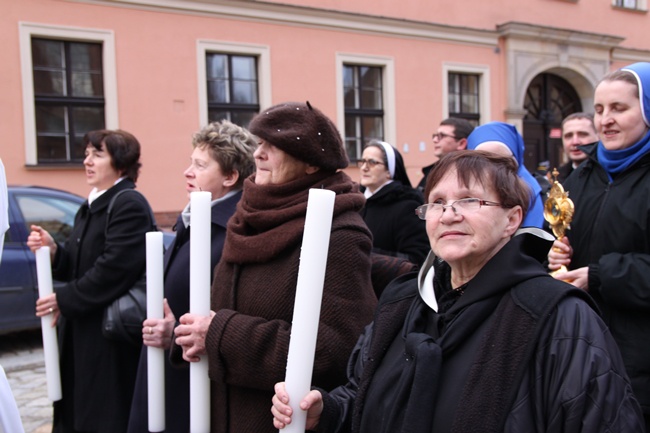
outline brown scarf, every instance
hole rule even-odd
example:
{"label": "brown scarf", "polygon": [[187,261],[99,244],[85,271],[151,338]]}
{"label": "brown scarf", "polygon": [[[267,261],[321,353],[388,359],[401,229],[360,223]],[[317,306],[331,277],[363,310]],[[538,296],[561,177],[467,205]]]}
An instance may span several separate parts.
{"label": "brown scarf", "polygon": [[314,188],[331,190],[336,193],[334,217],[350,210],[357,212],[363,207],[365,200],[358,187],[345,173],[320,170],[315,173],[281,185],[258,185],[254,183],[255,175],[245,180],[243,194],[235,213],[228,222],[226,239],[221,259],[231,263],[262,263],[267,261],[301,241],[304,227],[309,189]]}

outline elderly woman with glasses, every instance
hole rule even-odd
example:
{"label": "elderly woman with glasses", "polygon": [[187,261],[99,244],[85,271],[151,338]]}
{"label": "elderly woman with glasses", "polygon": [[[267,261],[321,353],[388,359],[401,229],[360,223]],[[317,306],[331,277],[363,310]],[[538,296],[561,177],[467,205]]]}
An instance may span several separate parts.
{"label": "elderly woman with glasses", "polygon": [[397,149],[383,141],[372,140],[365,148],[361,159],[356,162],[360,172],[360,183],[367,201],[360,213],[373,235],[373,252],[390,256],[403,258],[418,266],[423,262],[430,249],[424,228],[424,221],[419,220],[412,210],[423,203],[422,195],[412,188],[401,156]]}
{"label": "elderly woman with glasses", "polygon": [[293,421],[289,399],[298,399],[300,409],[307,411],[307,429],[322,432],[386,433],[475,432],[539,432],[562,431],[580,432],[643,431],[640,407],[633,395],[617,346],[585,293],[549,276],[541,263],[553,237],[538,228],[519,229],[530,202],[530,192],[517,174],[517,165],[512,158],[481,151],[458,151],[444,156],[429,175],[426,188],[427,203],[415,211],[425,221],[432,252],[417,276],[409,273],[393,281],[381,297],[374,320],[360,338],[350,360],[348,383],[329,392],[316,388],[304,396],[288,396],[283,383],[277,383],[272,409],[275,427],[281,429]]}

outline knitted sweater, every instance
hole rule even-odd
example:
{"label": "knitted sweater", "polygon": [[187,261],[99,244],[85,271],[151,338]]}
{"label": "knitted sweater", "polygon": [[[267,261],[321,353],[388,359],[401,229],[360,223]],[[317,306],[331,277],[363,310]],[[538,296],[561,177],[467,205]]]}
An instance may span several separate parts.
{"label": "knitted sweater", "polygon": [[275,432],[269,413],[274,383],[284,380],[301,246],[309,188],[324,188],[337,192],[331,234],[312,382],[328,390],[346,381],[345,370],[348,356],[364,326],[371,321],[376,301],[370,279],[371,236],[358,213],[364,201],[355,184],[343,172],[334,174],[322,171],[283,185],[256,186],[252,177],[245,182],[244,193],[235,214],[229,223],[222,259],[216,270],[212,291],[212,309],[216,312],[206,337],[210,377],[213,382],[211,431],[215,433]]}

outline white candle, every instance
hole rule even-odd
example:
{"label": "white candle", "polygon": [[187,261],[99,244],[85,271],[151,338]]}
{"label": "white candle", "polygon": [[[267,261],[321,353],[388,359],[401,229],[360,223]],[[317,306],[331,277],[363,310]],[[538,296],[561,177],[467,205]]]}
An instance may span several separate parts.
{"label": "white candle", "polygon": [[[211,244],[211,192],[191,192],[190,203],[190,313],[209,317],[210,311],[210,293],[211,283],[210,278]],[[208,374],[208,360],[204,357],[198,362],[190,363],[190,433],[210,433],[210,382]]]}
{"label": "white candle", "polygon": [[[147,347],[148,419],[149,432],[161,432],[165,430],[165,387],[164,376],[165,354],[163,348]],[[163,304],[163,232],[147,232],[146,237],[146,264],[147,286],[147,317],[153,319],[164,319]]]}
{"label": "white candle", "polygon": [[301,252],[288,355],[285,383],[287,392],[290,398],[290,405],[293,411],[292,422],[282,432],[287,433],[304,433],[306,424],[306,412],[299,408],[299,403],[310,390],[319,320],[331,229],[335,195],[332,191],[321,189],[310,189]]}
{"label": "white candle", "polygon": [[[48,396],[49,400],[56,401],[62,399],[57,332],[56,328],[51,326],[53,314],[49,314],[41,318],[41,325],[43,344]],[[45,297],[53,293],[53,286],[51,270],[50,247],[43,246],[38,249],[35,252],[39,298]]]}

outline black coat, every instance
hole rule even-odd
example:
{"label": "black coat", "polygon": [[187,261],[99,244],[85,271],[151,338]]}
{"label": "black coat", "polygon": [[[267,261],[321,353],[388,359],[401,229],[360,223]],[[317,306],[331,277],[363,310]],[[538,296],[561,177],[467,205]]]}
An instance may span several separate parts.
{"label": "black coat", "polygon": [[111,198],[120,190],[135,187],[134,183],[126,179],[109,189],[89,206],[86,201],[79,209],[71,235],[64,247],[58,247],[53,266],[53,277],[69,283],[56,291],[57,300],[62,316],[59,320],[59,347],[61,360],[62,400],[54,404],[54,432],[85,431],[112,433],[126,430],[140,348],[125,342],[110,341],[103,337],[101,330],[103,311],[111,302],[127,292],[145,270],[145,233],[152,230],[149,206],[144,197],[134,194],[121,195],[114,204],[106,237],[107,208]]}
{"label": "black coat", "polygon": [[569,269],[589,266],[589,291],[602,311],[603,318],[620,348],[635,393],[645,413],[650,415],[650,345],[648,341],[650,334],[650,154],[646,154],[643,158],[610,181],[596,158],[596,145],[581,146],[590,159],[577,168],[566,181],[564,186],[575,203],[575,214],[567,235],[573,249],[573,255]]}
{"label": "black coat", "polygon": [[425,228],[425,221],[418,218],[414,210],[423,203],[422,195],[412,188],[402,185],[398,180],[385,185],[367,200],[361,214],[373,236],[373,252],[391,256],[405,258],[419,266],[424,260],[430,249],[429,243]]}
{"label": "black coat", "polygon": [[[631,391],[617,347],[606,327],[583,297],[584,293],[546,275],[542,265],[519,253],[531,245],[525,238],[518,236],[501,249],[468,284],[463,295],[452,305],[435,312],[424,304],[418,292],[418,279],[415,273],[399,277],[385,291],[377,308],[374,322],[360,339],[349,364],[349,384],[324,395],[324,408],[317,431],[332,432],[376,433],[386,431],[384,426],[398,424],[391,431],[447,432],[451,431],[558,432],[637,432],[643,430],[640,408]],[[535,322],[534,340],[523,337],[524,350],[514,350],[515,354],[523,355],[522,362],[505,369],[496,368],[511,357],[511,351],[503,351],[510,340],[520,341],[520,327],[535,310],[537,302],[554,307]],[[412,338],[418,328],[442,351],[431,360],[427,358],[423,343],[415,345]],[[507,378],[500,394],[484,384],[501,377]],[[520,283],[535,281],[526,288],[526,297],[521,297]],[[560,293],[559,303],[547,303],[547,296]],[[415,368],[415,380],[403,373]],[[422,382],[426,385],[419,394],[413,392]],[[441,363],[438,375],[434,376],[436,360]],[[420,279],[430,267],[428,259]],[[505,316],[507,327],[498,326]],[[419,429],[404,427],[411,424],[419,425]],[[509,373],[515,369],[520,371],[514,375]]]}
{"label": "black coat", "polygon": [[[164,294],[177,320],[189,310],[190,228],[185,228],[180,215],[175,226],[177,231],[176,237],[165,254],[164,261],[165,273]],[[189,428],[189,368],[172,366],[167,356],[165,366],[165,404],[166,412],[165,433],[187,433]],[[234,212],[242,194],[241,191],[211,207],[211,280],[216,266],[220,259],[225,239],[227,222]],[[128,433],[148,433],[147,362],[147,349],[145,345],[141,354],[128,429]]]}

